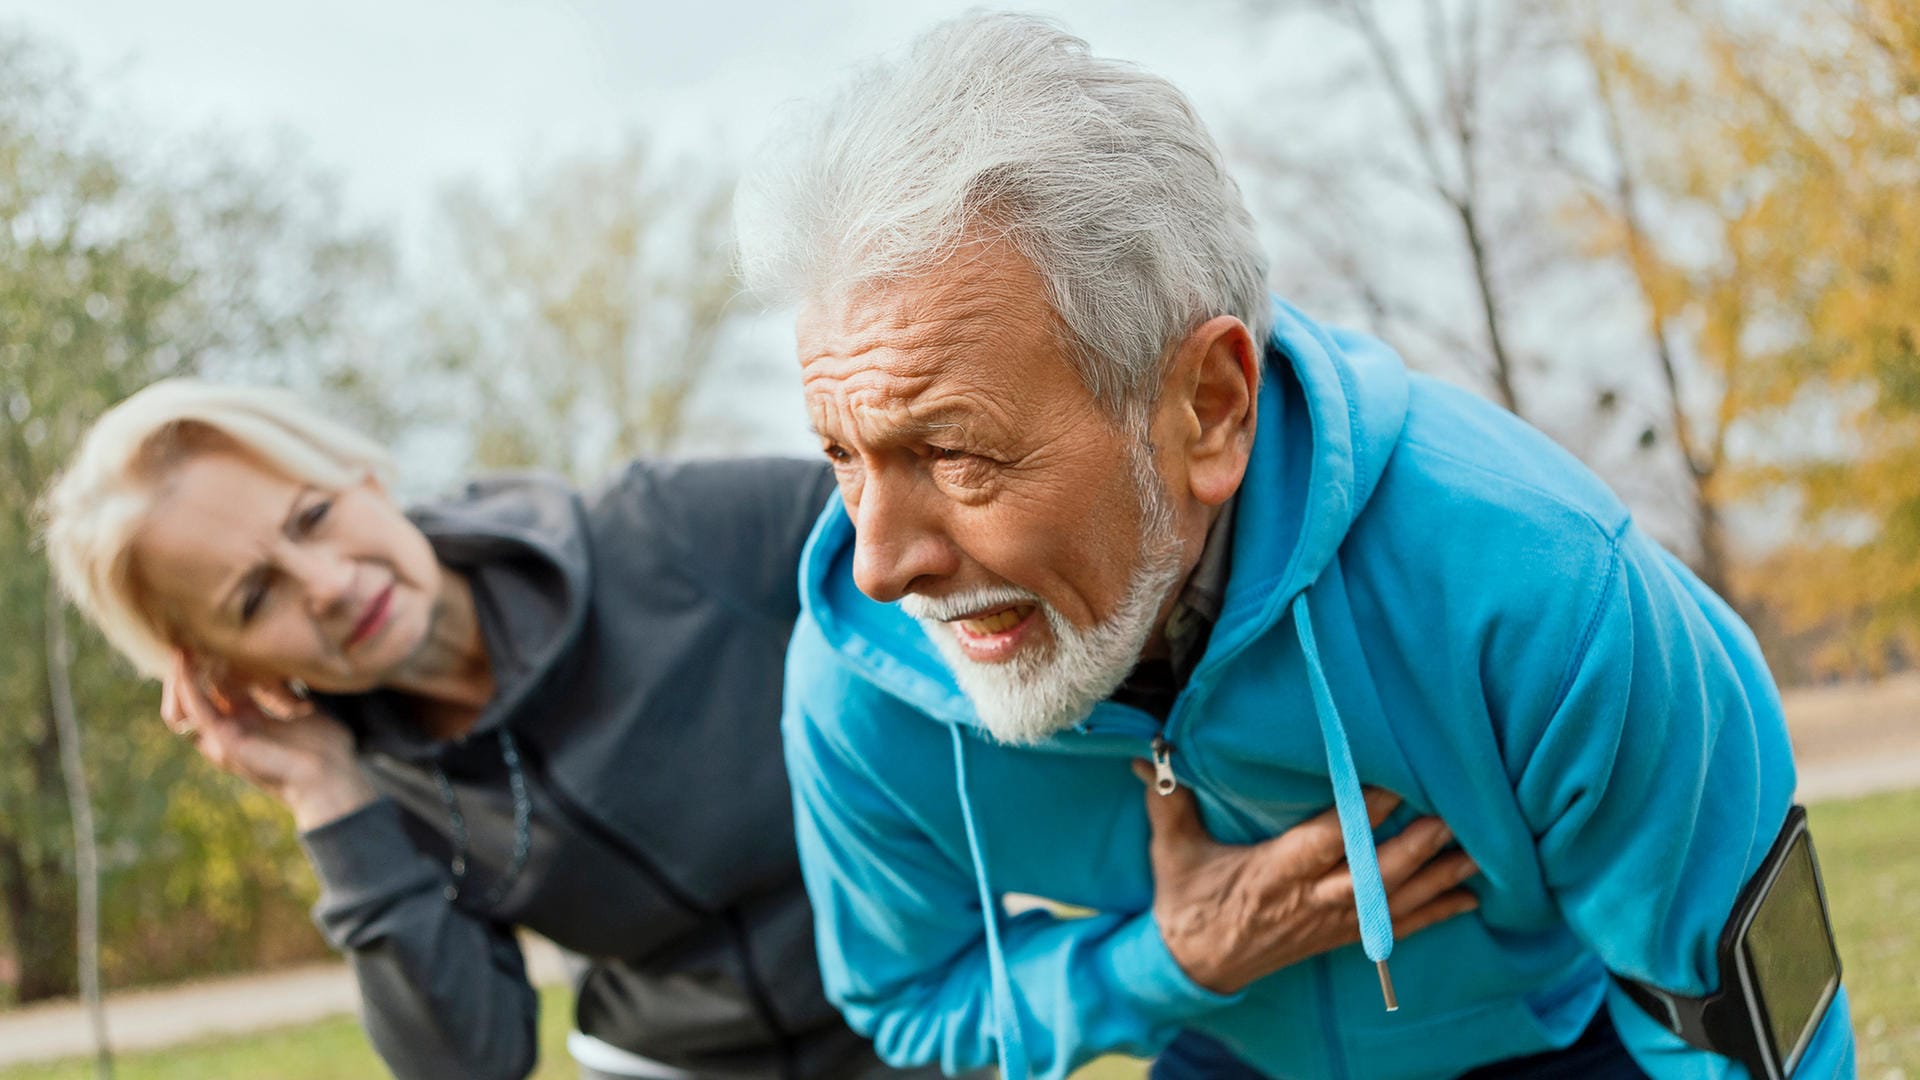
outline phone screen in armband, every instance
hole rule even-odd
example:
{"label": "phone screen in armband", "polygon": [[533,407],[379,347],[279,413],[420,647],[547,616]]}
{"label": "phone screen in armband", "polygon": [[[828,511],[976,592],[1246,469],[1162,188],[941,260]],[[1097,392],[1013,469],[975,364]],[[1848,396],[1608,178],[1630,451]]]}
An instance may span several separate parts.
{"label": "phone screen in armband", "polygon": [[1751,1006],[1757,1008],[1760,1033],[1773,1050],[1773,1059],[1782,1075],[1790,1073],[1804,1052],[1840,983],[1839,963],[1829,932],[1825,903],[1808,834],[1802,828],[1791,843],[1748,926],[1739,949]]}

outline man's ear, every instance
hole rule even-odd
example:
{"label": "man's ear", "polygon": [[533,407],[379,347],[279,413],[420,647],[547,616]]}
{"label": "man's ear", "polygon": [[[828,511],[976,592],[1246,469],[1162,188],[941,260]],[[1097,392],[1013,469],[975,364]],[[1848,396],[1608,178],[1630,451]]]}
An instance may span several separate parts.
{"label": "man's ear", "polygon": [[1224,314],[1200,324],[1177,346],[1165,398],[1179,410],[1173,419],[1190,493],[1208,507],[1222,505],[1238,489],[1245,472],[1255,434],[1260,355],[1244,322]]}

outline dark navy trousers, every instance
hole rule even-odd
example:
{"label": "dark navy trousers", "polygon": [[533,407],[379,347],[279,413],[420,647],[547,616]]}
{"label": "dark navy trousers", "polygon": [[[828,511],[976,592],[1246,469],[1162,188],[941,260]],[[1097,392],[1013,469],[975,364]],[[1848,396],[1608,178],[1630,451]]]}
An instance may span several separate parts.
{"label": "dark navy trousers", "polygon": [[[1604,1005],[1584,1033],[1572,1044],[1563,1049],[1492,1063],[1461,1075],[1462,1080],[1647,1080],[1646,1075],[1633,1061],[1618,1037]],[[1266,1076],[1238,1059],[1228,1048],[1211,1038],[1189,1030],[1174,1040],[1153,1064],[1149,1080],[1262,1080]]]}

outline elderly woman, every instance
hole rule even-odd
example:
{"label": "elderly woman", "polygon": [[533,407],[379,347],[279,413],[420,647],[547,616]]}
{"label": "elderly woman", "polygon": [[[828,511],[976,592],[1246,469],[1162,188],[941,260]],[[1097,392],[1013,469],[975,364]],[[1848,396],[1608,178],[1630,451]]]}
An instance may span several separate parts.
{"label": "elderly woman", "polygon": [[169,380],[135,394],[102,417],[48,497],[50,553],[65,590],[142,673],[164,680],[162,715],[216,765],[261,787],[289,806],[323,889],[316,917],[330,941],[352,959],[372,1043],[399,1077],[524,1077],[536,1061],[536,1004],[513,928],[528,926],[584,958],[571,1049],[589,1077],[856,1077],[888,1072],[824,1000],[794,847],[778,731],[782,656],[798,609],[793,577],[801,545],[833,482],[824,468],[782,461],[631,466],[591,499],[549,479],[521,476],[474,483],[455,499],[402,512],[386,488],[387,458],[379,447],[280,391]]}

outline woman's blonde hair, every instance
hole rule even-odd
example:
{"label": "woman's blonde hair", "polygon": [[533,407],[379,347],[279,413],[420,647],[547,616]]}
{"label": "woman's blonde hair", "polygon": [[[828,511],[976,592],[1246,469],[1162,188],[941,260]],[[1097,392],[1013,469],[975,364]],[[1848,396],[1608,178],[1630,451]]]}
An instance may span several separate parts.
{"label": "woman's blonde hair", "polygon": [[322,415],[296,394],[275,388],[214,384],[188,379],[168,379],[148,386],[108,410],[96,421],[61,475],[50,486],[42,502],[48,557],[63,592],[143,674],[158,678],[168,669],[176,642],[160,615],[142,602],[131,559],[133,540],[171,470],[196,454],[213,449],[236,450],[297,481],[330,490],[346,489],[369,474],[385,480],[392,464],[384,448],[353,429]]}

